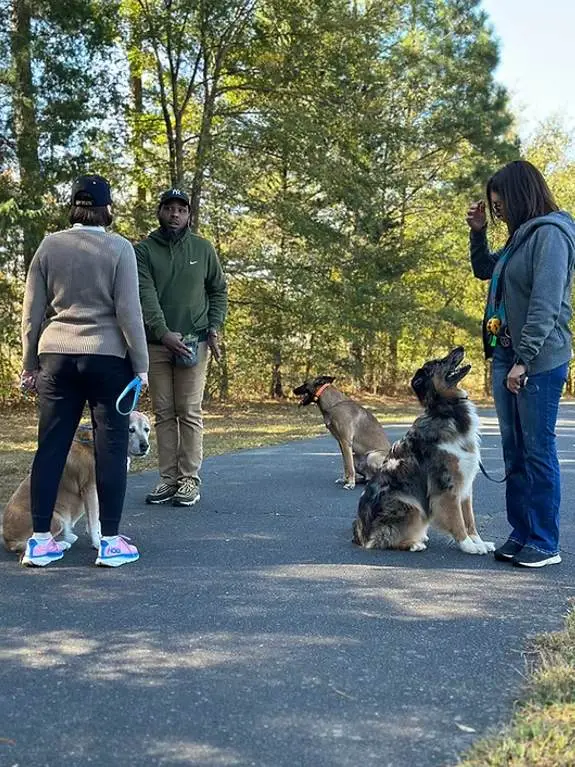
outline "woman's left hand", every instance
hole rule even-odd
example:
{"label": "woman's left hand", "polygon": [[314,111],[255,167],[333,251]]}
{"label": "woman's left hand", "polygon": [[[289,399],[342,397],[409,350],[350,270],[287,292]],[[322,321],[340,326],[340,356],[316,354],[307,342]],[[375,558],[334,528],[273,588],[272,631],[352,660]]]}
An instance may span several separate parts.
{"label": "woman's left hand", "polygon": [[506,384],[509,391],[516,394],[524,387],[527,379],[526,374],[527,370],[525,365],[519,364],[514,364],[507,375]]}
{"label": "woman's left hand", "polygon": [[37,393],[36,383],[38,374],[38,370],[34,370],[32,371],[23,371],[21,375],[21,379],[20,386],[21,390],[26,393]]}

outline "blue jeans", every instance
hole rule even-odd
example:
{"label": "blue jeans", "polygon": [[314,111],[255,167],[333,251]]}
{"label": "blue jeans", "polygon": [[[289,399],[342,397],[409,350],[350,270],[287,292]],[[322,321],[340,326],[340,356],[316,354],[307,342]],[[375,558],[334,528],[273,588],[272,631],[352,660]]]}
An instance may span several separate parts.
{"label": "blue jeans", "polygon": [[517,394],[510,393],[505,385],[507,375],[513,364],[514,352],[498,347],[494,350],[492,378],[494,399],[501,433],[506,473],[510,474],[506,484],[506,504],[508,521],[511,527],[510,539],[522,545],[526,545],[546,554],[557,554],[559,550],[559,514],[561,495],[559,462],[557,457],[555,429],[560,398],[567,377],[568,363],[548,371],[528,377],[527,385]]}

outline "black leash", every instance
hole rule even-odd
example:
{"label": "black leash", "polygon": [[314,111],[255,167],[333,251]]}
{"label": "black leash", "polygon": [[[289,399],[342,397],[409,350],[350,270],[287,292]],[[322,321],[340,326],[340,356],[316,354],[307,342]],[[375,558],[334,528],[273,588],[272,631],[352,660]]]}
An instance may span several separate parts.
{"label": "black leash", "polygon": [[495,479],[490,476],[487,472],[481,461],[480,460],[479,465],[480,470],[485,477],[490,481],[497,483],[502,483],[506,482],[511,475],[512,471],[507,472],[503,478],[504,479]]}

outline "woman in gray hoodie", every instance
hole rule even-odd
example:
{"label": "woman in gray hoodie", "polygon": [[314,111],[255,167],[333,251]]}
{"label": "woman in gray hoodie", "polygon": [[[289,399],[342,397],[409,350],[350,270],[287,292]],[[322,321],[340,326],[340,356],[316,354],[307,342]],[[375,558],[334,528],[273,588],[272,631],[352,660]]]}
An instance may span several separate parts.
{"label": "woman in gray hoodie", "polygon": [[505,166],[488,180],[486,194],[492,221],[499,219],[507,225],[509,236],[505,246],[497,252],[490,252],[487,240],[486,203],[472,204],[466,216],[470,230],[470,250],[473,273],[478,279],[491,280],[482,330],[486,357],[493,360],[493,394],[500,427],[507,476],[506,497],[507,518],[511,528],[508,540],[495,551],[495,558],[519,566],[535,568],[560,563],[559,542],[560,475],[555,432],[559,403],[572,353],[572,337],[570,329],[572,280],[575,258],[575,222],[568,213],[560,211],[540,171],[527,161],[514,161]]}

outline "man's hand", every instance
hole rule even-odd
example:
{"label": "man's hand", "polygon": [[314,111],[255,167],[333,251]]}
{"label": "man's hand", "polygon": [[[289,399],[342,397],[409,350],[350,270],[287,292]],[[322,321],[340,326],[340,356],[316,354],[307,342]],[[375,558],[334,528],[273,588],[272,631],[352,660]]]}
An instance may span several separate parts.
{"label": "man's hand", "polygon": [[525,386],[527,379],[526,373],[527,369],[525,365],[519,364],[514,364],[507,375],[506,384],[509,391],[516,394]]}
{"label": "man's hand", "polygon": [[140,379],[142,386],[143,390],[144,389],[149,386],[148,385],[148,373],[146,372],[141,372],[143,373],[138,373],[136,374],[139,379]]}
{"label": "man's hand", "polygon": [[160,342],[168,349],[176,355],[190,357],[192,356],[190,351],[182,341],[182,334],[175,332],[169,331],[163,335]]}
{"label": "man's hand", "polygon": [[21,375],[21,379],[20,386],[21,390],[25,393],[37,393],[36,383],[39,370],[34,370],[32,371],[23,371]]}
{"label": "man's hand", "polygon": [[478,232],[485,228],[487,224],[485,205],[484,201],[478,201],[470,206],[467,213],[466,218],[467,223],[472,230]]}
{"label": "man's hand", "polygon": [[216,330],[210,329],[208,332],[207,340],[208,346],[210,349],[217,362],[221,361],[222,355],[218,340],[218,334]]}

